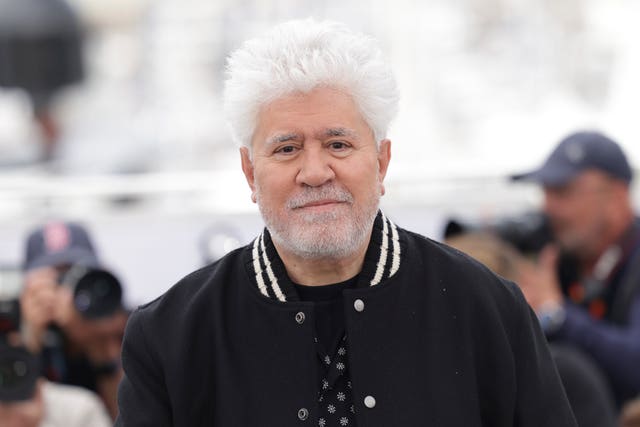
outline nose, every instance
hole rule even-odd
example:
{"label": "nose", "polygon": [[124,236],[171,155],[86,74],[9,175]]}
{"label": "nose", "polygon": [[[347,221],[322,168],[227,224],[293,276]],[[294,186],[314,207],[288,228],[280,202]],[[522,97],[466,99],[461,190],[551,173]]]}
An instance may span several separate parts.
{"label": "nose", "polygon": [[300,157],[300,168],[296,176],[296,183],[300,185],[305,185],[313,187],[321,186],[335,178],[335,174],[331,162],[331,157],[321,150],[311,149],[304,150],[304,151]]}

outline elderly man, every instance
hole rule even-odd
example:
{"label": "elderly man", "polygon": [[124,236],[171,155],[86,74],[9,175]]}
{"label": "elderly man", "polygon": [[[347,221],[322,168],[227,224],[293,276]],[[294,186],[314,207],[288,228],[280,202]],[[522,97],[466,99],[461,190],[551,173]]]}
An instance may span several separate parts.
{"label": "elderly man", "polygon": [[235,137],[241,144],[242,168],[267,227],[251,244],[186,277],[160,298],[138,309],[129,320],[123,350],[125,376],[119,390],[120,415],[117,426],[427,426],[575,426],[574,421],[539,326],[518,289],[456,251],[398,227],[377,209],[391,155],[386,129],[397,108],[398,95],[394,79],[373,40],[335,24],[310,20],[284,23],[264,37],[246,43],[230,57],[225,99]]}
{"label": "elderly man", "polygon": [[551,341],[568,344],[590,356],[604,373],[610,383],[613,394],[619,405],[640,392],[640,222],[635,218],[630,198],[631,168],[620,146],[603,134],[596,132],[576,132],[563,139],[538,170],[514,177],[534,181],[542,185],[545,197],[544,211],[548,215],[556,243],[542,251],[538,271],[521,283],[528,301],[537,312]]}

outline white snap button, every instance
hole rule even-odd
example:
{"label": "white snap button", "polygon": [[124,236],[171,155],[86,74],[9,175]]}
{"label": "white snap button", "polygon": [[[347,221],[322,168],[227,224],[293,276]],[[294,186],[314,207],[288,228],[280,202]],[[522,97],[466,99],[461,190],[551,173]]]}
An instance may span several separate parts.
{"label": "white snap button", "polygon": [[302,421],[306,420],[307,419],[309,415],[309,411],[305,408],[302,408],[298,410],[298,418]]}
{"label": "white snap button", "polygon": [[357,312],[361,312],[364,311],[365,305],[363,301],[360,299],[358,299],[354,301],[354,307]]}
{"label": "white snap button", "polygon": [[305,315],[303,312],[299,312],[295,314],[295,319],[298,324],[303,324],[305,320]]}
{"label": "white snap button", "polygon": [[366,396],[364,399],[364,403],[367,408],[374,408],[376,404],[376,401],[374,397],[372,396]]}

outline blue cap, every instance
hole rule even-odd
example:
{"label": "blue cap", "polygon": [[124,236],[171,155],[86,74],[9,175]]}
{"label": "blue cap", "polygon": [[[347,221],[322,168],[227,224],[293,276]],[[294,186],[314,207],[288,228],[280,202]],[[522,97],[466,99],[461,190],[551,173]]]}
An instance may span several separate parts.
{"label": "blue cap", "polygon": [[86,230],[78,224],[65,222],[50,222],[30,233],[27,240],[24,266],[24,270],[28,270],[41,267],[50,267],[79,264],[91,267],[98,266],[98,259],[92,243]]}
{"label": "blue cap", "polygon": [[598,132],[581,131],[571,134],[562,140],[549,156],[541,167],[531,172],[513,175],[512,180],[523,180],[536,182],[543,185],[552,186],[564,185],[583,171],[593,169],[601,171],[612,177],[628,183],[632,180],[632,172],[626,156],[619,145],[608,137]]}

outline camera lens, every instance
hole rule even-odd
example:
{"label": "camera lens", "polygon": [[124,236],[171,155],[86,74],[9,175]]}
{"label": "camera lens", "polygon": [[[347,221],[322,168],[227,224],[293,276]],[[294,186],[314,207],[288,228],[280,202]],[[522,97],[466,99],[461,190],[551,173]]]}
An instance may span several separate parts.
{"label": "camera lens", "polygon": [[74,288],[74,304],[77,310],[86,317],[95,318],[106,316],[112,314],[121,306],[122,290],[120,283],[112,274],[106,271],[97,269],[92,269],[79,278]]}

